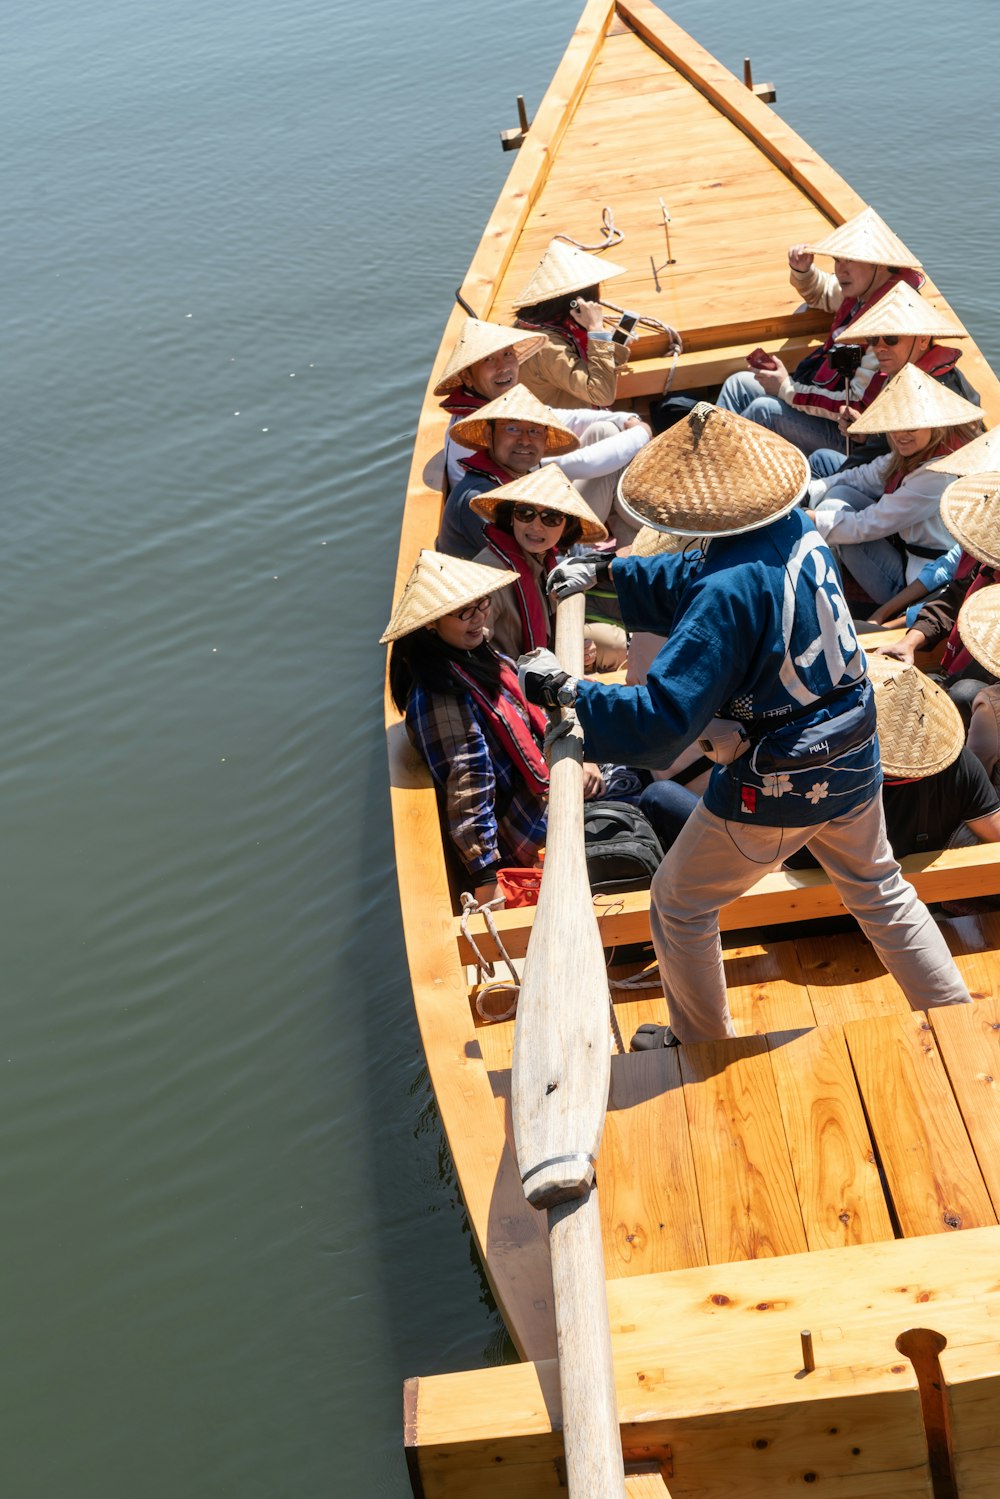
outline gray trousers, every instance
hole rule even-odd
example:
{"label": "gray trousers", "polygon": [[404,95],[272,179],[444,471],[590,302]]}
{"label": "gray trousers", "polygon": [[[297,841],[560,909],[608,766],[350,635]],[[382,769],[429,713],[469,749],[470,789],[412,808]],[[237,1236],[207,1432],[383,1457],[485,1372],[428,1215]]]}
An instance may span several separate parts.
{"label": "gray trousers", "polygon": [[727,1004],[718,911],[807,843],[913,1008],[972,1002],[943,937],[911,885],[903,877],[886,838],[881,796],[877,795],[863,807],[824,823],[802,828],[760,827],[720,819],[699,802],[660,866],[652,882],[650,923],[672,1029],[683,1044],[735,1035]]}

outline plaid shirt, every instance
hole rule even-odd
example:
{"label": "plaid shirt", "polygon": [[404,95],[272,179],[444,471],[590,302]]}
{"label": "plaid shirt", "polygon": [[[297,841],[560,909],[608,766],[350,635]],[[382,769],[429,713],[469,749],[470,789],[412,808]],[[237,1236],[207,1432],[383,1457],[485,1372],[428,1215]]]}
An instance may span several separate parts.
{"label": "plaid shirt", "polygon": [[449,836],[469,875],[478,883],[501,862],[524,867],[533,865],[546,834],[547,803],[528,788],[505,749],[495,741],[489,722],[480,717],[470,694],[457,697],[428,691],[416,684],[410,694],[405,716],[408,734],[428,765],[442,804]]}

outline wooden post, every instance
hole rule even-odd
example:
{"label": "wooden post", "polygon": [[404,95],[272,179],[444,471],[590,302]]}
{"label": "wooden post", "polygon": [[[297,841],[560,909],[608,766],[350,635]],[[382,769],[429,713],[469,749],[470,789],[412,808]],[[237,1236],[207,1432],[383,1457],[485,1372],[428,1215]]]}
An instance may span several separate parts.
{"label": "wooden post", "polygon": [[[578,727],[554,743],[551,754],[548,833],[540,894],[524,968],[515,1028],[512,1074],[512,1112],[517,1160],[528,1201],[548,1214],[568,1486],[572,1499],[626,1499],[616,1400],[600,1227],[594,1168],[605,1116],[610,1078],[609,992],[603,951],[587,876],[583,836],[582,735]],[[565,670],[582,675],[584,597],[578,593],[558,606],[556,649]]]}

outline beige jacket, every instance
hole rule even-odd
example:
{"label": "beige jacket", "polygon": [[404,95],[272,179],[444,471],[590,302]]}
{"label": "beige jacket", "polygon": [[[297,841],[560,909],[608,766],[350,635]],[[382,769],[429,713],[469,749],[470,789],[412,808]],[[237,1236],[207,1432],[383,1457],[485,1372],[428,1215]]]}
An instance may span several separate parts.
{"label": "beige jacket", "polygon": [[520,380],[539,400],[553,408],[572,406],[610,407],[615,399],[618,374],[628,363],[628,346],[603,339],[588,339],[586,360],[582,359],[568,337],[547,332],[545,344],[521,366]]}

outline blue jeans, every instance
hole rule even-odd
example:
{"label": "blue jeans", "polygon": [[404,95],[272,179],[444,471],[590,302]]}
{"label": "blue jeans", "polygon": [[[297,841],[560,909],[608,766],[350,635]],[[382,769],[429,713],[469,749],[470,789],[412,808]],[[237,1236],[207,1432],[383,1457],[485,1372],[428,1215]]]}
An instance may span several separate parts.
{"label": "blue jeans", "polygon": [[643,790],[638,807],[646,816],[653,827],[665,852],[670,848],[687,819],[700,799],[685,786],[671,780],[654,781]]}
{"label": "blue jeans", "polygon": [[[906,571],[902,555],[887,537],[879,537],[857,543],[840,543],[833,539],[833,545],[837,554],[862,589],[878,604],[885,603],[902,589],[906,582]],[[860,511],[875,503],[873,497],[843,482],[833,486],[816,508],[821,512],[831,500],[840,500],[855,511]]]}
{"label": "blue jeans", "polygon": [[735,412],[783,436],[807,456],[820,447],[835,448],[844,454],[844,441],[836,422],[802,412],[775,397],[766,395],[756,376],[749,370],[731,374],[723,384],[716,403],[719,408]]}
{"label": "blue jeans", "polygon": [[844,452],[829,448],[818,448],[811,454],[809,459],[811,475],[815,478],[822,478],[829,477],[839,471],[845,460]]}

